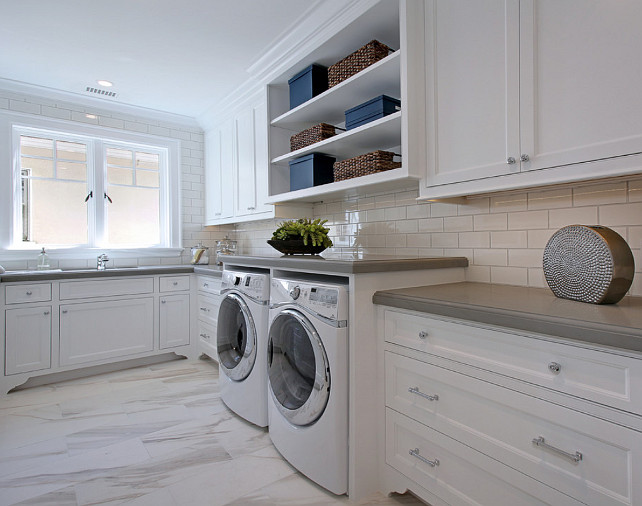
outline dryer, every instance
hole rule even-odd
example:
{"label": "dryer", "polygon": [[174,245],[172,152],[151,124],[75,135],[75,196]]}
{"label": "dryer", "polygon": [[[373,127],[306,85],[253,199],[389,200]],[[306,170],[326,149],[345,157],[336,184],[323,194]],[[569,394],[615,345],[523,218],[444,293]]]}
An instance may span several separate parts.
{"label": "dryer", "polygon": [[219,308],[217,327],[217,353],[219,365],[219,380],[221,399],[233,411],[245,419],[261,427],[266,427],[268,422],[267,407],[267,333],[269,310],[269,272],[247,268],[246,270],[223,270],[221,290],[222,297]]}
{"label": "dryer", "polygon": [[346,494],[348,489],[348,299],[347,284],[273,278],[271,282],[270,321],[268,336],[268,398],[269,434],[277,450],[298,470],[323,487],[336,494]]}

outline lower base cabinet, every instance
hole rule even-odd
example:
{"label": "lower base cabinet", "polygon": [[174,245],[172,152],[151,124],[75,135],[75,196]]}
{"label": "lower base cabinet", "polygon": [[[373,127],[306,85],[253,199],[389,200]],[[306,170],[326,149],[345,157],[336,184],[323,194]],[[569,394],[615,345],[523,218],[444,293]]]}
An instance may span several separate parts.
{"label": "lower base cabinet", "polygon": [[[396,491],[409,490],[432,504],[463,505],[556,505],[633,506],[642,503],[642,484],[639,479],[642,462],[642,432],[638,423],[627,426],[616,422],[619,413],[641,417],[637,401],[640,385],[627,379],[637,377],[642,369],[642,361],[629,354],[618,355],[611,350],[578,346],[553,340],[550,336],[511,334],[510,330],[477,327],[469,322],[439,318],[422,317],[415,313],[385,309],[385,367],[386,467],[389,481]],[[573,395],[581,378],[584,386],[604,381],[599,371],[617,368],[620,372],[610,384],[612,390],[618,390],[622,380],[630,400],[629,411],[602,404],[607,390],[584,391],[584,397]],[[497,352],[496,343],[512,336],[512,347],[501,349],[506,369],[497,361],[492,369],[479,368],[480,362]],[[523,357],[545,357],[539,368],[540,380],[525,377],[538,369],[535,363],[525,363]],[[579,358],[583,354],[590,357],[595,375],[587,378]],[[564,394],[568,402],[551,402],[551,390]],[[610,410],[606,417],[591,414],[591,405]],[[558,380],[548,388],[535,384],[548,382],[548,374]],[[549,362],[558,364],[557,370],[550,370]]]}
{"label": "lower base cabinet", "polygon": [[9,309],[5,312],[5,328],[6,332],[5,357],[5,374],[10,375],[46,369],[51,368],[51,306],[40,306],[27,308]]}
{"label": "lower base cabinet", "polygon": [[185,345],[189,345],[190,309],[190,299],[189,294],[181,294],[177,295],[168,295],[160,297],[159,312],[159,325],[160,347],[162,349]]}
{"label": "lower base cabinet", "polygon": [[154,349],[154,297],[127,299],[60,305],[60,365],[65,366],[79,364],[151,351]]}

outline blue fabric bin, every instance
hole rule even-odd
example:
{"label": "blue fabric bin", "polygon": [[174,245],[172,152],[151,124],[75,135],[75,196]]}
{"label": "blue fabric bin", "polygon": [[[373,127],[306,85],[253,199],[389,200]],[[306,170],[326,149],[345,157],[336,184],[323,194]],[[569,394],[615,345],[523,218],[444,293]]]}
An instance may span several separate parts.
{"label": "blue fabric bin", "polygon": [[382,118],[399,110],[401,106],[401,101],[383,94],[357,106],[345,111],[345,127],[347,131],[372,121]]}
{"label": "blue fabric bin", "polygon": [[304,69],[288,80],[289,90],[290,110],[305,102],[317,95],[328,89],[328,76],[326,67],[316,64],[312,64]]}
{"label": "blue fabric bin", "polygon": [[333,165],[336,159],[333,157],[319,153],[312,153],[307,155],[303,156],[289,162],[290,172],[290,191],[302,189],[329,183],[334,182]]}

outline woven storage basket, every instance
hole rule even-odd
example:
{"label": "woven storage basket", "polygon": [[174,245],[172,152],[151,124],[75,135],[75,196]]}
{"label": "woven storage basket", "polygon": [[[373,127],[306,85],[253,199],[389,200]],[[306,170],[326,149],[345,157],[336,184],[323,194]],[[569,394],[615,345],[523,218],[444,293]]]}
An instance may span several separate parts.
{"label": "woven storage basket", "polygon": [[401,163],[392,161],[395,153],[378,150],[376,151],[334,163],[333,167],[334,173],[334,180],[338,181],[376,173],[394,169],[401,167]]}
{"label": "woven storage basket", "polygon": [[371,65],[384,58],[391,52],[390,48],[377,40],[373,40],[328,68],[328,87],[330,88],[338,84]]}
{"label": "woven storage basket", "polygon": [[335,127],[325,123],[321,123],[316,125],[294,135],[290,137],[290,145],[291,151],[294,151],[336,135]]}

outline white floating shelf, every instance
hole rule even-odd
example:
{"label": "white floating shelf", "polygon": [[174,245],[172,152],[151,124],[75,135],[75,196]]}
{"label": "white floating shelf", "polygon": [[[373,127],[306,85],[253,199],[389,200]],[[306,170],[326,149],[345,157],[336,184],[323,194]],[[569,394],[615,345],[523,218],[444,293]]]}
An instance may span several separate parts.
{"label": "white floating shelf", "polygon": [[401,111],[394,113],[351,130],[339,134],[328,139],[272,159],[271,164],[286,165],[291,160],[313,152],[317,152],[333,156],[340,160],[380,149],[386,149],[401,145]]}
{"label": "white floating shelf", "polygon": [[293,130],[302,130],[310,126],[323,122],[331,124],[339,124],[345,121],[345,111],[362,103],[383,94],[400,99],[400,51],[397,51],[351,77],[271,121],[272,126]]}

